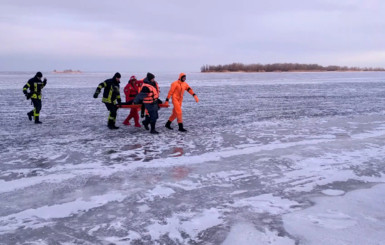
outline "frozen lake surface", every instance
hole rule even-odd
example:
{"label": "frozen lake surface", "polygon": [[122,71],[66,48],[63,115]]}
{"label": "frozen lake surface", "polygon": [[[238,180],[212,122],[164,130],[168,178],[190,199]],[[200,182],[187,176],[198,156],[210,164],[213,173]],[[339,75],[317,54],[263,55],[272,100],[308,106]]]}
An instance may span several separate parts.
{"label": "frozen lake surface", "polygon": [[[26,114],[32,107],[22,94],[22,86],[35,73],[0,73],[0,196],[0,244],[213,244],[236,245],[265,244],[281,245],[292,244],[360,244],[381,245],[385,239],[385,122],[385,72],[346,73],[258,73],[212,74],[188,73],[187,80],[200,99],[198,105],[186,92],[183,107],[184,123],[189,132],[185,134],[164,127],[172,109],[161,109],[158,123],[159,135],[151,135],[147,131],[121,124],[130,111],[123,109],[118,110],[118,130],[110,131],[107,127],[107,111],[99,98],[95,100],[92,96],[98,84],[108,78],[114,73],[58,74],[43,73],[49,80],[44,92],[41,116],[42,126],[29,122]],[[161,88],[161,100],[166,97],[170,83],[179,76],[175,74],[155,74]],[[122,88],[131,74],[122,73]]]}

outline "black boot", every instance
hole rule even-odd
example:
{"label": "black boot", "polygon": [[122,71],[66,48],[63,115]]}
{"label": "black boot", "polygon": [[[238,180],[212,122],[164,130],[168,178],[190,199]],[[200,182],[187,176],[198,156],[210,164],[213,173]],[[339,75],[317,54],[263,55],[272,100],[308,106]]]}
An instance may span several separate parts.
{"label": "black boot", "polygon": [[187,132],[187,130],[183,128],[183,123],[179,123],[178,125],[179,127],[179,131],[183,132]]}
{"label": "black boot", "polygon": [[31,111],[27,113],[28,117],[29,120],[32,121],[33,113],[33,111]]}
{"label": "black boot", "polygon": [[173,130],[173,128],[171,126],[171,121],[167,121],[167,124],[166,122],[165,127],[171,130]]}
{"label": "black boot", "polygon": [[115,122],[113,120],[109,120],[108,123],[108,128],[114,130],[114,129],[118,129],[120,128],[115,126]]}
{"label": "black boot", "polygon": [[155,128],[156,123],[154,122],[152,122],[151,125],[151,129],[150,133],[153,134],[158,134],[160,133],[156,131]]}
{"label": "black boot", "polygon": [[39,121],[39,116],[36,116],[35,119],[35,124],[40,124],[43,122]]}
{"label": "black boot", "polygon": [[148,130],[149,130],[149,119],[146,115],[146,119],[142,121],[142,123],[145,129]]}

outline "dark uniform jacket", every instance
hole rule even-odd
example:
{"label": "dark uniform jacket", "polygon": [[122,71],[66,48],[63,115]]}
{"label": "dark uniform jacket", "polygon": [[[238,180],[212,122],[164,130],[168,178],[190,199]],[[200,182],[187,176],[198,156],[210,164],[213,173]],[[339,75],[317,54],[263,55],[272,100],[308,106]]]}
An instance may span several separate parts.
{"label": "dark uniform jacket", "polygon": [[120,88],[119,84],[116,80],[115,78],[105,80],[103,83],[100,83],[95,92],[95,94],[99,94],[100,93],[102,88],[104,88],[102,102],[106,103],[110,103],[115,104],[116,102],[117,101],[120,105],[121,101],[120,92]]}
{"label": "dark uniform jacket", "polygon": [[[47,82],[47,81],[45,78],[44,81],[42,81],[38,78],[35,76],[28,81],[23,88],[23,93],[29,97],[29,98],[36,99],[41,99],[42,97],[42,89],[46,86]],[[28,94],[28,88],[30,92]]]}

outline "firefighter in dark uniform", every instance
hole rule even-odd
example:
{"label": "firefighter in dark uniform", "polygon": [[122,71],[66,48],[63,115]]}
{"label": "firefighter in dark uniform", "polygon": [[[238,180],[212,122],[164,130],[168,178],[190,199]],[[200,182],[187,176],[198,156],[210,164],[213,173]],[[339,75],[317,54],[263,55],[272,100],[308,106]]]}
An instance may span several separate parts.
{"label": "firefighter in dark uniform", "polygon": [[146,115],[146,119],[142,122],[146,130],[149,130],[149,125],[151,125],[151,129],[150,133],[154,134],[158,134],[155,128],[158,117],[159,104],[163,103],[159,98],[159,93],[160,93],[158,85],[153,74],[147,73],[146,77],[143,81],[141,92],[136,96],[133,102],[135,104],[143,104],[149,115]]}
{"label": "firefighter in dark uniform", "polygon": [[23,92],[25,95],[27,99],[31,99],[34,109],[31,111],[27,113],[29,120],[32,121],[32,117],[34,118],[35,124],[39,124],[43,123],[39,120],[39,116],[42,105],[41,98],[42,100],[42,89],[46,86],[47,82],[46,78],[42,81],[43,76],[41,72],[37,72],[35,76],[28,81],[23,88]]}
{"label": "firefighter in dark uniform", "polygon": [[115,73],[115,75],[110,79],[105,80],[104,82],[100,83],[96,90],[94,94],[94,98],[97,98],[103,87],[104,89],[102,101],[106,106],[108,110],[110,113],[108,119],[108,128],[111,129],[119,129],[115,125],[117,115],[117,111],[118,109],[117,104],[121,105],[120,89],[120,85],[119,87],[121,77],[120,73]]}

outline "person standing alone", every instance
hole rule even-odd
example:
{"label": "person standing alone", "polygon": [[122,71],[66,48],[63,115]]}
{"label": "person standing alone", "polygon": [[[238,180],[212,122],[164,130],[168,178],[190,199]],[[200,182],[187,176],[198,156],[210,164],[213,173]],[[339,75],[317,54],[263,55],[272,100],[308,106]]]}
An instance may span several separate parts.
{"label": "person standing alone", "polygon": [[40,112],[42,107],[42,89],[46,86],[47,82],[47,78],[42,79],[43,76],[41,72],[37,72],[35,76],[32,78],[25,84],[23,88],[23,92],[25,95],[27,99],[31,99],[34,109],[31,111],[27,113],[29,120],[32,121],[32,117],[34,118],[35,124],[40,124],[42,123],[39,119]]}
{"label": "person standing alone", "polygon": [[109,112],[108,123],[108,128],[111,129],[119,129],[115,125],[117,114],[117,112],[118,108],[116,104],[121,104],[120,89],[120,85],[119,87],[121,75],[117,72],[111,79],[108,79],[98,85],[93,97],[97,98],[103,87],[104,89],[102,101],[106,106]]}

